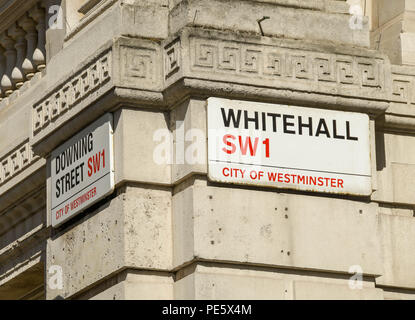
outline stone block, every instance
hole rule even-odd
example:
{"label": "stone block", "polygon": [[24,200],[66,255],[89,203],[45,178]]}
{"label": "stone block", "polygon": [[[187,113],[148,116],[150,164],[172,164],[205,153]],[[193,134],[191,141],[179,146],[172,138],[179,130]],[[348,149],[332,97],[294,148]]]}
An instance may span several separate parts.
{"label": "stone block", "polygon": [[241,269],[237,267],[233,268],[219,267],[206,267],[198,264],[192,271],[192,273],[177,281],[174,286],[175,299],[222,300],[259,300],[263,299],[282,300],[286,298],[285,288],[285,284],[284,280],[270,272]]}
{"label": "stone block", "polygon": [[124,224],[123,226],[125,259],[126,265],[141,268],[160,269],[169,270],[172,265],[172,253],[171,202],[171,190],[128,187],[123,197]]}
{"label": "stone block", "polygon": [[[164,140],[169,134],[169,127],[168,118],[166,113],[149,110],[140,110],[123,108],[117,111],[114,116],[114,147],[115,169],[115,183],[118,184],[124,181],[130,181],[161,184],[170,184],[171,180],[171,165],[167,162],[161,161],[155,161],[154,157],[159,154],[158,150],[163,147]],[[167,148],[166,153],[172,152]]]}
{"label": "stone block", "polygon": [[415,33],[410,33],[406,32],[400,34],[401,41],[402,47],[402,64],[407,65],[415,65]]}
{"label": "stone block", "polygon": [[296,300],[383,300],[383,293],[382,289],[374,288],[374,287],[361,289],[357,288],[353,289],[346,285],[333,284],[325,283],[301,281],[294,281],[294,292]]}
{"label": "stone block", "polygon": [[47,243],[47,269],[53,265],[61,266],[63,273],[63,288],[54,290],[47,288],[47,298],[52,299],[60,296],[66,298],[76,294],[87,287],[95,285],[104,278],[124,268],[131,267],[156,270],[160,269],[167,270],[171,269],[171,237],[170,210],[169,206],[170,192],[162,190],[152,190],[147,188],[125,187],[117,196],[92,212],[88,211],[69,227],[56,233]]}
{"label": "stone block", "polygon": [[168,300],[173,299],[173,277],[167,273],[166,275],[148,272],[141,272],[130,269],[128,269],[116,275],[112,278],[104,281],[100,284],[88,290],[76,299],[85,300],[85,299],[92,300]]}
{"label": "stone block", "polygon": [[308,300],[312,299],[319,300],[325,299],[330,300],[346,299],[350,300],[367,299],[383,299],[383,290],[375,288],[373,280],[363,280],[360,288],[352,289],[349,285],[349,279],[342,276],[315,274],[311,272],[298,272],[291,270],[264,268],[257,268],[253,266],[248,266],[208,263],[201,262],[195,265],[187,267],[183,274],[179,272],[177,276],[182,277],[174,285],[174,299],[181,299],[232,300],[236,299],[261,300]]}
{"label": "stone block", "polygon": [[393,198],[395,203],[407,204],[411,205],[415,205],[415,164],[409,164],[393,163],[391,164],[393,179],[393,192],[394,196]]}
{"label": "stone block", "polygon": [[415,141],[414,137],[407,135],[384,133],[378,133],[376,139],[377,139],[378,183],[378,190],[372,196],[372,200],[377,201],[393,203],[393,202],[410,205],[415,204],[414,196],[415,190],[413,184],[415,172]]}
{"label": "stone block", "polygon": [[381,214],[380,217],[379,227],[381,238],[382,260],[383,267],[382,276],[376,278],[376,284],[381,286],[396,287],[411,289],[415,289],[415,274],[413,271],[415,268],[415,256],[413,253],[415,250],[415,243],[412,236],[415,232],[415,221],[414,217],[410,217],[390,215]]}
{"label": "stone block", "polygon": [[405,11],[405,0],[396,0],[392,2],[393,1],[387,0],[379,0],[379,6],[380,10],[378,11],[379,19],[379,26],[381,26],[386,23],[395,18],[401,14]]}
{"label": "stone block", "polygon": [[360,265],[366,274],[380,274],[380,259],[379,236],[377,230],[377,205],[355,201],[289,194],[282,194],[269,190],[258,191],[250,189],[213,186],[202,180],[195,180],[193,185],[176,190],[173,199],[174,257],[174,265],[181,265],[196,258],[244,263],[324,270],[347,273],[351,265]]}
{"label": "stone block", "polygon": [[349,25],[350,15],[346,14],[331,14],[317,10],[299,10],[290,6],[279,5],[278,3],[267,3],[255,1],[250,2],[242,1],[226,1],[214,0],[208,2],[201,0],[184,1],[170,11],[170,32],[173,34],[185,26],[199,26],[213,29],[234,30],[260,34],[260,31],[257,20],[265,16],[270,17],[262,23],[263,32],[267,36],[327,42],[327,41],[363,47],[370,47],[367,21],[364,22],[362,30],[352,30]]}
{"label": "stone block", "polygon": [[198,100],[192,99],[184,102],[172,110],[171,115],[171,124],[173,135],[174,147],[173,154],[172,177],[172,183],[176,183],[186,177],[192,174],[207,174],[207,134],[206,121],[207,117],[206,112],[206,100]]}

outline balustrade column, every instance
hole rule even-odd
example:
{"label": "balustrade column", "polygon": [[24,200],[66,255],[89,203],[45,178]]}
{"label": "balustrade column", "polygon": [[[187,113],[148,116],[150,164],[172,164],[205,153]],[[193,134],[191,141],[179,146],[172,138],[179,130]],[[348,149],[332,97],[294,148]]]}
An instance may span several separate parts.
{"label": "balustrade column", "polygon": [[[2,78],[6,71],[6,62],[5,51],[0,45],[0,82]],[[0,102],[4,97],[4,93],[1,86],[0,87]]]}
{"label": "balustrade column", "polygon": [[35,65],[33,61],[33,55],[36,47],[37,41],[38,35],[37,37],[36,25],[34,21],[27,15],[20,19],[18,23],[23,29],[26,33],[26,37],[27,45],[26,56],[22,64],[23,72],[25,76],[29,81],[33,77],[36,70]]}
{"label": "balustrade column", "polygon": [[38,38],[36,48],[33,54],[33,61],[38,71],[42,71],[46,66],[46,59],[45,40],[46,42],[45,35],[46,29],[45,16],[45,12],[43,8],[37,6],[30,11],[30,16],[34,19],[36,23],[36,27]]}
{"label": "balustrade column", "polygon": [[6,64],[6,71],[3,76],[0,83],[2,91],[5,96],[9,96],[13,92],[14,86],[12,79],[12,73],[13,69],[16,64],[16,56],[15,43],[12,38],[8,36],[7,32],[4,32],[0,38],[0,44],[5,48]]}
{"label": "balustrade column", "polygon": [[16,58],[16,63],[12,71],[12,80],[15,84],[18,90],[23,84],[25,80],[22,67],[26,54],[26,44],[25,33],[23,29],[14,24],[10,29],[9,35],[15,40]]}

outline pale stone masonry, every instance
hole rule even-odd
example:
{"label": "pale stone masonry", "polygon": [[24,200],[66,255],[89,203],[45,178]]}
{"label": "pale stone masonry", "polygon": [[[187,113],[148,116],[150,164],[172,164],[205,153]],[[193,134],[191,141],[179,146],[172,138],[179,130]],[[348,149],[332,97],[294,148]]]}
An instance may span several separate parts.
{"label": "pale stone masonry", "polygon": [[[304,0],[0,0],[0,299],[415,299],[415,7],[412,0],[370,0],[364,1]],[[166,130],[174,136],[180,130],[198,129],[207,134],[206,100],[214,97],[364,113],[370,116],[370,141],[372,168],[372,193],[370,197],[327,194],[212,182],[207,178],[208,162],[157,164],[153,156],[159,142],[154,139],[156,130]],[[107,112],[113,114],[115,181],[115,192],[58,228],[51,227],[50,169],[48,160],[53,150]],[[357,271],[356,266],[362,270],[362,288],[352,288],[349,283]],[[62,287],[55,284],[56,266],[62,270]],[[361,8],[364,18],[356,20],[352,8]],[[174,138],[173,160],[181,142]]]}

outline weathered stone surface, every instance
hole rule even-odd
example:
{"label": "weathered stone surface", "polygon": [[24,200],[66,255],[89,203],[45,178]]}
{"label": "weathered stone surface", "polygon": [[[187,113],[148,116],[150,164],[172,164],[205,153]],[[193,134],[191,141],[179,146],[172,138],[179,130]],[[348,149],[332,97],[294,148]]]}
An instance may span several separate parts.
{"label": "weathered stone surface", "polygon": [[415,156],[414,137],[403,134],[378,133],[377,138],[377,150],[378,190],[372,196],[372,200],[391,203],[398,203],[407,205],[411,205],[415,204],[413,195],[414,191],[414,187],[413,183],[415,166]]}
{"label": "weathered stone surface", "polygon": [[[349,14],[330,14],[316,10],[297,10],[289,6],[282,6],[277,2],[263,1],[259,2],[233,1],[221,1],[217,0],[211,1],[194,0],[192,1],[182,1],[171,11],[169,24],[171,32],[174,33],[185,26],[202,26],[206,28],[236,30],[260,34],[260,31],[257,20],[265,16],[270,18],[262,23],[264,36],[283,37],[321,42],[335,42],[357,46],[369,46],[369,35],[367,22],[361,30],[351,30],[349,26]],[[314,1],[308,6],[323,5],[322,1]],[[304,4],[310,1],[297,1],[298,4]],[[342,4],[343,10],[347,8],[347,4]]]}
{"label": "weathered stone surface", "polygon": [[253,267],[248,267],[214,264],[206,264],[200,263],[195,266],[189,267],[184,271],[186,275],[174,284],[175,299],[253,299],[267,299],[290,300],[294,299],[303,300],[311,299],[315,300],[324,299],[332,300],[343,299],[357,300],[364,299],[368,300],[377,299],[383,299],[383,293],[381,289],[376,289],[371,281],[362,281],[362,288],[350,288],[348,279],[332,279],[316,275],[310,275],[286,271],[282,269],[257,269]]}
{"label": "weathered stone surface", "polygon": [[393,215],[388,215],[380,214],[379,226],[381,237],[382,258],[383,264],[383,270],[380,277],[376,278],[376,284],[385,286],[415,289],[415,274],[407,271],[415,269],[415,256],[410,252],[414,252],[415,246],[412,235],[415,231],[415,221],[413,216],[409,217]]}
{"label": "weathered stone surface", "polygon": [[311,282],[299,281],[294,281],[295,299],[300,300],[383,300],[383,294],[382,290],[373,287],[369,288],[357,289],[352,289],[345,284],[341,285],[324,283]]}
{"label": "weathered stone surface", "polygon": [[393,2],[385,0],[372,1],[374,6],[372,12],[372,23],[371,27],[372,31],[372,47],[377,48],[386,53],[387,53],[393,64],[414,65],[415,61],[413,57],[414,49],[415,23],[413,1],[401,0],[397,0]]}
{"label": "weathered stone surface", "polygon": [[229,32],[219,32],[210,30],[202,31],[188,28],[181,31],[179,41],[176,36],[167,41],[166,51],[168,71],[165,76],[168,85],[182,76],[206,78],[217,81],[231,81],[237,83],[249,83],[256,85],[284,88],[301,91],[307,87],[307,91],[312,91],[327,94],[339,94],[365,98],[380,99],[388,92],[389,86],[385,78],[385,73],[389,68],[387,58],[372,51],[357,48],[353,49],[344,47],[345,51],[328,43],[324,47],[306,43],[300,45],[294,41],[260,37],[248,34],[233,34]]}
{"label": "weathered stone surface", "polygon": [[171,266],[171,248],[169,192],[143,188],[125,187],[125,189],[109,202],[98,207],[94,211],[83,217],[74,225],[53,235],[48,241],[47,258],[47,268],[53,265],[61,266],[63,270],[63,289],[48,290],[48,299],[60,297],[68,298],[89,286],[94,285],[102,279],[129,266],[138,267],[144,269],[160,269],[169,270]]}
{"label": "weathered stone surface", "polygon": [[220,266],[207,267],[202,265],[198,265],[193,268],[190,274],[179,280],[174,285],[174,299],[189,299],[214,300],[218,299],[229,300],[239,299],[244,300],[276,299],[280,300],[285,299],[289,296],[289,292],[285,292],[286,285],[282,277],[270,272],[250,270]]}
{"label": "weathered stone surface", "polygon": [[207,135],[206,120],[206,100],[200,100],[192,99],[182,103],[171,111],[170,119],[173,137],[173,150],[172,154],[173,158],[172,173],[172,183],[176,183],[189,175],[198,174],[207,174],[207,151],[206,139]]}
{"label": "weathered stone surface", "polygon": [[274,191],[259,191],[240,188],[236,189],[212,186],[207,185],[204,180],[195,180],[193,185],[176,190],[173,199],[174,254],[174,264],[178,266],[194,259],[207,259],[245,263],[292,267],[304,269],[317,269],[347,273],[351,265],[360,265],[365,274],[380,275],[380,252],[377,229],[377,205],[345,200],[295,195],[278,194]]}
{"label": "weathered stone surface", "polygon": [[[169,185],[171,182],[171,163],[160,159],[159,162],[155,162],[155,155],[162,154],[162,149],[164,144],[172,145],[170,141],[164,141],[170,136],[169,125],[166,114],[162,112],[155,112],[151,110],[140,110],[123,108],[115,113],[114,122],[114,128],[115,134],[114,138],[115,156],[115,180],[117,184],[127,181],[133,181]],[[172,150],[166,149],[166,157],[170,155]],[[169,135],[166,137],[167,132]]]}
{"label": "weathered stone surface", "polygon": [[96,294],[96,290],[101,288],[99,286],[85,295],[76,298],[78,299],[105,300],[169,300],[173,299],[173,278],[169,275],[145,273],[146,272],[135,272],[132,270],[128,270],[117,275],[114,280],[112,279],[103,283],[106,288]]}
{"label": "weathered stone surface", "polygon": [[[415,286],[412,238],[414,234],[415,127],[414,6],[410,0],[358,1],[369,17],[362,19],[362,29],[351,30],[350,1],[314,0],[232,0],[107,0],[94,3],[77,0],[64,2],[65,29],[46,31],[46,68],[0,101],[0,297],[33,298],[118,299],[258,299],[414,299]],[[186,158],[196,139],[191,133],[206,135],[206,99],[212,96],[262,102],[299,105],[307,107],[361,112],[370,115],[374,193],[369,197],[336,196],[211,183],[206,180],[207,162],[189,163]],[[52,150],[106,112],[113,112],[116,189],[113,194],[55,231],[50,227],[47,158]],[[0,34],[20,18],[35,1],[27,1],[19,7],[16,0],[0,1]],[[362,290],[351,290],[348,285],[350,266],[361,266],[364,276]],[[63,288],[56,290],[48,286],[51,265],[63,267]],[[164,138],[169,139],[167,155],[172,161],[159,163],[154,158]]]}

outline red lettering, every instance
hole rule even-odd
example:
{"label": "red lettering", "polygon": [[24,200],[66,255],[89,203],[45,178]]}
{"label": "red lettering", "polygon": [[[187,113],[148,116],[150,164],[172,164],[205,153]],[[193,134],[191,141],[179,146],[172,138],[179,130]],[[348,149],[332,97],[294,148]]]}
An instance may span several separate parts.
{"label": "red lettering", "polygon": [[229,175],[229,173],[227,174],[225,174],[225,170],[227,170],[229,172],[229,168],[225,167],[226,168],[223,168],[222,172],[225,177],[228,177]]}
{"label": "red lettering", "polygon": [[268,177],[269,181],[275,182],[277,175],[277,174],[272,172],[268,172]]}
{"label": "red lettering", "polygon": [[93,161],[94,173],[98,172],[100,169],[100,153],[99,153],[94,156],[93,157]]}
{"label": "red lettering", "polygon": [[269,158],[270,156],[270,145],[269,140],[268,138],[264,140],[263,143],[265,146],[265,152],[266,158]]}
{"label": "red lettering", "polygon": [[239,143],[241,150],[242,155],[246,155],[248,145],[249,145],[250,153],[251,156],[255,156],[258,144],[259,138],[255,138],[255,143],[253,147],[252,144],[251,137],[246,137],[245,142],[245,144],[242,143],[242,138],[243,137],[239,136]]}
{"label": "red lettering", "polygon": [[88,161],[88,176],[90,177],[92,174],[92,158],[89,158]]}
{"label": "red lettering", "polygon": [[235,140],[236,138],[235,136],[231,135],[225,135],[223,138],[223,142],[228,146],[232,148],[230,150],[222,147],[222,150],[228,154],[232,154],[236,151],[236,147],[234,143],[228,140],[228,139],[232,139]]}
{"label": "red lettering", "polygon": [[104,148],[102,152],[103,162],[103,168],[105,168],[105,150]]}

